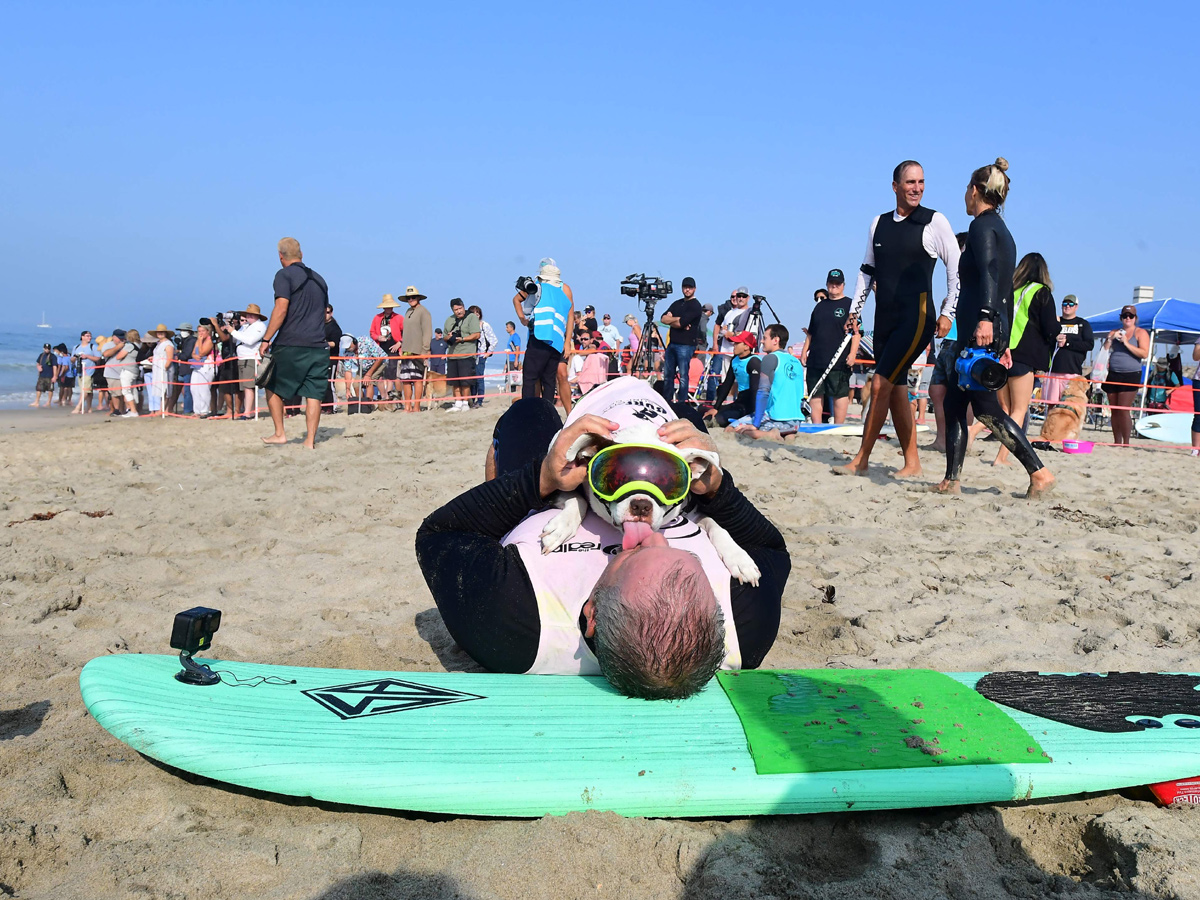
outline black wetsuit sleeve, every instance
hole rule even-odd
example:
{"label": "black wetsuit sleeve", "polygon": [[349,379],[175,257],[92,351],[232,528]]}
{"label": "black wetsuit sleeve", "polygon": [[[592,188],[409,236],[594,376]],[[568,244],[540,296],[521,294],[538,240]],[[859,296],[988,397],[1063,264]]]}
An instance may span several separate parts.
{"label": "black wetsuit sleeve", "polygon": [[[998,320],[1004,312],[1003,299],[1004,295],[999,282],[999,270],[997,234],[991,227],[972,227],[968,238],[980,273],[979,298],[980,313],[992,321]],[[972,330],[977,323],[967,323]]]}
{"label": "black wetsuit sleeve", "polygon": [[761,368],[760,360],[756,357],[752,357],[747,364],[747,371],[749,378],[749,384],[748,389],[752,397],[757,394]]}
{"label": "black wetsuit sleeve", "polygon": [[702,515],[710,517],[727,531],[735,542],[750,555],[760,570],[761,576],[757,587],[731,579],[731,603],[744,669],[758,668],[777,637],[783,591],[790,573],[790,558],[783,536],[775,526],[752,505],[736,486],[731,475],[725,470],[720,488],[712,497],[699,499],[696,510]]}
{"label": "black wetsuit sleeve", "polygon": [[731,364],[727,369],[725,376],[718,389],[716,400],[716,408],[720,408],[733,388],[736,384],[736,375]]}
{"label": "black wetsuit sleeve", "polygon": [[416,534],[416,552],[418,563],[451,636],[474,660],[493,672],[526,672],[535,662],[541,626],[534,591],[516,546],[502,546],[499,540],[533,510],[544,506],[538,492],[540,459],[466,492],[427,516]]}

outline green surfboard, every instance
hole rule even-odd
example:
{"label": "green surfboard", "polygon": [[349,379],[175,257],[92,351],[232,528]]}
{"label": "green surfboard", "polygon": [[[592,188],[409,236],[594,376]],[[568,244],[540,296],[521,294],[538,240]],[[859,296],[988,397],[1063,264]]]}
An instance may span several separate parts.
{"label": "green surfboard", "polygon": [[939,673],[926,670],[804,670],[722,673],[699,694],[684,701],[641,701],[620,696],[600,677],[356,671],[209,661],[222,683],[201,687],[176,681],[177,657],[120,654],[94,659],[81,671],[81,694],[91,714],[111,734],[143,754],[182,771],[257,790],[369,807],[487,816],[539,816],[588,809],[649,816],[720,816],[904,808],[1041,798],[1166,781],[1200,775],[1200,674]]}

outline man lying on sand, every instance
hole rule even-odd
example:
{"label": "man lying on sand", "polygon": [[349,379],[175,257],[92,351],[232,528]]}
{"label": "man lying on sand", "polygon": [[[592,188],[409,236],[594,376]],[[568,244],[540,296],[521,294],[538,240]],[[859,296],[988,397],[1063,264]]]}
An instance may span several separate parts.
{"label": "man lying on sand", "polygon": [[[604,674],[620,692],[649,699],[686,697],[702,688],[718,668],[756,668],[776,638],[790,559],[782,535],[738,490],[729,474],[714,466],[690,485],[697,512],[714,520],[751,556],[761,573],[758,586],[737,582],[721,563],[703,531],[685,519],[656,533],[645,525],[620,531],[590,513],[575,537],[545,555],[539,538],[546,522],[560,511],[547,505],[557,491],[576,491],[588,476],[588,463],[567,462],[567,448],[586,433],[608,438],[618,425],[606,417],[578,412],[563,426],[556,409],[543,398],[517,400],[496,425],[494,452],[495,479],[474,487],[429,515],[415,537],[418,562],[451,636],[480,664],[496,672],[551,674]],[[685,418],[662,422],[657,433],[662,441],[680,448],[715,449],[709,435]]]}

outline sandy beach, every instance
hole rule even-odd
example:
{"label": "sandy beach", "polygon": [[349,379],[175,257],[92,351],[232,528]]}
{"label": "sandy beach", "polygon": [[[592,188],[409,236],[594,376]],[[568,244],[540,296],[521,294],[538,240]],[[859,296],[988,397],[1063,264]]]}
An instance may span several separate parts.
{"label": "sandy beach", "polygon": [[[107,653],[165,653],[173,613],[199,603],[225,612],[214,656],[258,662],[418,671],[475,668],[448,636],[416,566],[412,539],[425,514],[482,475],[483,452],[501,406],[494,401],[478,412],[325,417],[316,454],[300,450],[300,422],[288,420],[294,443],[278,449],[258,444],[269,424],[183,421],[90,421],[63,433],[34,429],[39,412],[15,413],[0,421],[1,502],[0,580],[0,894],[22,897],[328,898],[797,897],[1200,897],[1200,864],[1190,851],[1200,827],[1200,809],[1160,809],[1138,792],[936,810],[723,820],[624,819],[611,813],[582,813],[530,821],[380,813],[246,791],[184,776],[146,760],[99,728],[80,701],[77,675],[86,661]],[[943,457],[924,450],[925,479],[898,483],[885,475],[900,463],[893,446],[880,444],[870,479],[834,478],[828,470],[855,450],[858,439],[814,436],[787,446],[717,434],[723,463],[748,495],[785,532],[793,562],[780,631],[765,667],[926,667],[943,670],[1198,671],[1200,580],[1196,558],[1200,471],[1187,453],[1101,448],[1086,456],[1046,455],[1060,481],[1051,498],[1027,503],[1023,470],[986,467],[995,443],[969,457],[959,498],[921,494],[916,488],[941,476]]]}

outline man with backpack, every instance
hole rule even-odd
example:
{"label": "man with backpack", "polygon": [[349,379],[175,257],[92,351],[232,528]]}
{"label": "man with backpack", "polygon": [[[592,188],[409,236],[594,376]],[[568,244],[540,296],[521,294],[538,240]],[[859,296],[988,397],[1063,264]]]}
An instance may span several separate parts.
{"label": "man with backpack", "polygon": [[329,300],[327,284],[320,275],[303,264],[300,245],[294,238],[286,237],[278,242],[278,254],[281,266],[274,279],[275,301],[260,350],[271,352],[270,369],[263,383],[275,433],[262,439],[265,444],[284,444],[284,397],[303,397],[305,407],[306,435],[303,445],[306,449],[315,449],[315,439],[321,412],[321,403],[330,377],[330,350],[325,338],[325,310]]}

